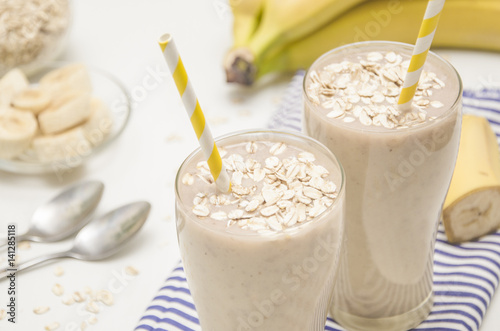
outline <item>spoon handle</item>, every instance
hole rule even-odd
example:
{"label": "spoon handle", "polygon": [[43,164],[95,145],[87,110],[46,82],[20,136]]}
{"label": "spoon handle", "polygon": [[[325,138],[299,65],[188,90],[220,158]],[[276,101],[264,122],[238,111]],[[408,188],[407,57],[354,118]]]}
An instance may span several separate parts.
{"label": "spoon handle", "polygon": [[64,252],[59,252],[43,255],[24,262],[14,267],[17,268],[8,268],[10,267],[0,269],[0,280],[6,277],[11,275],[14,271],[11,269],[15,269],[16,273],[22,270],[26,269],[43,262],[54,259],[65,257],[69,257],[69,251],[62,251]]}

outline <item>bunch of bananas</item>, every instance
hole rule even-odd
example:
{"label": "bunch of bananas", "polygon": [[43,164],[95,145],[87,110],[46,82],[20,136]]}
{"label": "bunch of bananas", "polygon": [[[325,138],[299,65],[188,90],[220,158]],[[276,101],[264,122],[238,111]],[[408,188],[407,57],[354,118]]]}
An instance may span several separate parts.
{"label": "bunch of bananas", "polygon": [[[230,0],[234,18],[234,45],[228,53],[224,63],[228,82],[234,82],[250,86],[260,77],[268,73],[291,71],[308,67],[319,56],[329,50],[347,43],[371,40],[387,40],[414,43],[423,17],[428,0],[317,0],[313,1],[301,0]],[[448,0],[445,5],[433,43],[433,47],[467,48],[500,51],[500,0]]]}

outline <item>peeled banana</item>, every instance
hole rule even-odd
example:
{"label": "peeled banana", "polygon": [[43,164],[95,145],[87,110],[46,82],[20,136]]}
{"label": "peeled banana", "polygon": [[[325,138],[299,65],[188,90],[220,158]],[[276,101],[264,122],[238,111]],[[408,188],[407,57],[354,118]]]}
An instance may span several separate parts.
{"label": "peeled banana", "polygon": [[33,114],[29,112],[21,111],[11,109],[7,109],[0,113],[0,157],[3,158],[10,159],[16,157],[29,147],[30,144],[37,131],[37,122]]}
{"label": "peeled banana", "polygon": [[[291,71],[308,68],[320,55],[332,49],[345,44],[361,41],[376,40],[397,41],[414,44],[428,0],[403,0],[399,1],[379,0],[370,0],[362,3],[353,8],[302,38],[296,38],[282,47],[279,51],[266,54],[257,54],[247,64],[251,69],[240,66],[241,72],[231,74],[240,77],[239,82],[251,84],[258,78],[268,73]],[[500,2],[488,0],[447,0],[443,10],[438,28],[433,41],[433,47],[461,48],[478,49],[500,51],[500,25],[497,20],[500,15]],[[294,23],[294,17],[304,15],[298,11],[288,19]],[[329,0],[335,4],[335,0]]]}
{"label": "peeled banana", "polygon": [[37,88],[28,88],[16,94],[12,99],[11,103],[14,108],[22,110],[27,110],[37,114],[44,110],[48,107],[51,102],[51,99],[48,94],[41,90]]}
{"label": "peeled banana", "polygon": [[32,143],[32,147],[40,161],[46,163],[58,161],[63,161],[69,164],[76,164],[80,162],[83,156],[85,156],[89,154],[91,150],[91,146],[85,137],[83,129],[80,126],[75,128],[58,134],[52,135],[40,136],[35,138]]}
{"label": "peeled banana", "polygon": [[96,98],[92,98],[90,102],[90,116],[88,120],[81,126],[85,137],[93,146],[99,145],[104,139],[112,130],[112,123],[113,123],[110,111],[106,105],[100,100]]}
{"label": "peeled banana", "polygon": [[13,96],[24,89],[28,87],[29,83],[26,77],[23,72],[19,69],[15,68],[6,73],[0,80],[0,108],[9,107],[12,100]]}
{"label": "peeled banana", "polygon": [[42,133],[47,134],[59,133],[83,122],[90,116],[90,95],[86,92],[82,92],[75,90],[70,90],[53,102],[48,108],[38,115],[38,119]]}
{"label": "peeled banana", "polygon": [[39,84],[42,89],[52,92],[52,96],[56,97],[63,91],[68,89],[82,92],[91,93],[92,90],[90,77],[86,68],[83,64],[78,63],[65,66],[50,72],[41,78]]}
{"label": "peeled banana", "polygon": [[474,239],[500,228],[500,154],[496,137],[487,120],[481,117],[469,115],[464,115],[458,157],[451,184],[443,209],[443,221],[448,240],[453,243],[458,243]]}

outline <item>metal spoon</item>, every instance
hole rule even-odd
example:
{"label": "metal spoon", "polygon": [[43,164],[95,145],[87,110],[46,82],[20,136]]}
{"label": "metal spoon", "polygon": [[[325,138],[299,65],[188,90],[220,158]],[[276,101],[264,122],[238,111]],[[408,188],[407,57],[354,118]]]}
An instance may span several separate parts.
{"label": "metal spoon", "polygon": [[[91,213],[97,206],[101,198],[104,188],[104,184],[98,181],[87,181],[71,187],[58,195],[48,202],[38,208],[33,215],[30,228],[23,234],[16,236],[16,241],[54,242],[66,238],[80,230],[90,219],[89,217]],[[7,245],[6,240],[2,240],[0,247]]]}
{"label": "metal spoon", "polygon": [[[102,259],[110,256],[114,254],[128,241],[135,235],[145,222],[148,216],[151,207],[149,203],[140,201],[128,204],[114,210],[99,218],[93,220],[80,231],[75,238],[73,247],[67,251],[53,253],[34,258],[18,265],[16,272],[20,271],[45,261],[58,258],[67,257],[89,261]],[[3,268],[0,272],[0,279],[4,278],[12,271],[8,268]]]}

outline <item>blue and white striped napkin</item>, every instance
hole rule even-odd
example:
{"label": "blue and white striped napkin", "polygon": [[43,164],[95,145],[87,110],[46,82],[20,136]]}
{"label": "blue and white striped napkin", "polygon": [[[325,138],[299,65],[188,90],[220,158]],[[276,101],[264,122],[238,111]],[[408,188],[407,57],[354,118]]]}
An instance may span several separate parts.
{"label": "blue and white striped napkin", "polygon": [[[451,245],[447,242],[442,224],[439,226],[435,250],[434,283],[435,303],[429,317],[414,330],[453,331],[466,330],[473,331],[478,330],[491,299],[499,283],[500,271],[500,232],[488,235],[475,242],[470,242],[459,245]],[[201,331],[194,304],[186,282],[184,271],[180,263],[167,278],[143,316],[135,330],[162,331]],[[303,72],[299,72],[292,80],[280,108],[276,111],[269,124],[269,128],[301,130],[302,86]],[[500,89],[486,89],[464,92],[464,111],[486,117],[490,122],[496,134],[500,138]],[[329,318],[324,330],[335,331],[345,330]]]}

